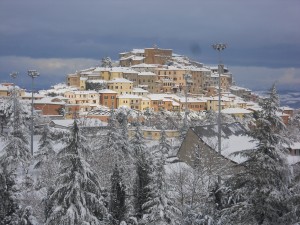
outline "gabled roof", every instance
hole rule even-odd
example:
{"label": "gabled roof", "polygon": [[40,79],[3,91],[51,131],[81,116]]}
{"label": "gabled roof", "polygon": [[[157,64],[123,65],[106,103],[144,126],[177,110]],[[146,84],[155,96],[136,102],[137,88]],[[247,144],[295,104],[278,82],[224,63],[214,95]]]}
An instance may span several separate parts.
{"label": "gabled roof", "polygon": [[[252,137],[248,136],[246,130],[240,123],[236,122],[237,123],[225,124],[221,124],[221,147],[222,145],[221,155],[235,162],[240,163],[246,159],[239,156],[235,156],[231,155],[232,153],[244,150],[254,149],[257,145],[257,143]],[[212,149],[217,151],[218,143],[218,127],[215,123],[214,125],[198,126],[190,128],[202,141]]]}

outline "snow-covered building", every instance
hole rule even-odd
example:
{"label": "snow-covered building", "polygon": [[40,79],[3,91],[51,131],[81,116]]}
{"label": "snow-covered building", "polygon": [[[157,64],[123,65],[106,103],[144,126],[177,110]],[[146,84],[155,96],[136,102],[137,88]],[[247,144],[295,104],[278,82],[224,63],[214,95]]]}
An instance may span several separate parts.
{"label": "snow-covered building", "polygon": [[251,137],[246,134],[246,129],[239,123],[232,123],[230,124],[222,124],[221,129],[221,134],[222,138],[221,145],[221,154],[218,153],[218,132],[217,125],[200,126],[192,127],[189,129],[177,154],[178,158],[191,166],[193,166],[196,160],[200,160],[204,167],[208,169],[212,175],[217,175],[224,176],[232,174],[243,168],[236,165],[246,159],[239,156],[236,156],[231,153],[255,148],[257,143]]}
{"label": "snow-covered building", "polygon": [[116,79],[109,80],[107,83],[107,88],[111,90],[115,91],[119,94],[121,95],[124,94],[132,94],[133,84],[133,82],[124,78],[114,78]]}
{"label": "snow-covered building", "polygon": [[61,99],[62,98],[54,97],[45,97],[41,99],[34,101],[34,109],[36,110],[40,110],[42,115],[62,115],[64,114],[65,106],[66,102]]}
{"label": "snow-covered building", "polygon": [[252,115],[253,113],[252,111],[242,108],[226,108],[221,111],[221,113],[230,115],[236,117],[240,118],[241,119],[246,115]]}

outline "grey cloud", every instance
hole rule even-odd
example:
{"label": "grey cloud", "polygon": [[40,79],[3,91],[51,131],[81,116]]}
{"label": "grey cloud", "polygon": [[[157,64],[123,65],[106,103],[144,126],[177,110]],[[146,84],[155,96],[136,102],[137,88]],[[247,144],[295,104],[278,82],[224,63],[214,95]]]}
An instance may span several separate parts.
{"label": "grey cloud", "polygon": [[[228,49],[221,53],[225,63],[230,66],[271,67],[282,68],[293,67],[300,68],[300,30],[296,29],[300,20],[300,15],[298,11],[300,4],[298,0],[291,0],[287,2],[280,0],[249,1],[229,0],[216,0],[208,1],[190,0],[186,1],[180,0],[154,0],[150,1],[140,0],[91,0],[83,2],[82,0],[46,1],[35,0],[17,1],[2,0],[0,4],[0,56],[20,56],[38,59],[51,58],[87,58],[98,60],[105,56],[109,56],[114,59],[118,59],[118,53],[136,48],[150,47],[155,44],[162,48],[172,48],[177,53],[189,56],[204,63],[212,64],[217,62],[217,53],[211,49],[211,44],[215,42],[224,42],[228,44]],[[3,72],[14,69],[2,64],[0,71],[2,76]]]}

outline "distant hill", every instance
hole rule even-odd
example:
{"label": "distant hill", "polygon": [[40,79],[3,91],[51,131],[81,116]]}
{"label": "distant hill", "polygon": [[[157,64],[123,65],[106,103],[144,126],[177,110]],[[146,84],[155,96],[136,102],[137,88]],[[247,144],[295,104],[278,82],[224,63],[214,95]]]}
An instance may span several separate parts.
{"label": "distant hill", "polygon": [[[300,109],[300,89],[299,91],[289,90],[278,90],[278,94],[280,95],[280,105],[283,106],[288,106],[295,109]],[[266,91],[254,91],[259,95],[266,95]]]}

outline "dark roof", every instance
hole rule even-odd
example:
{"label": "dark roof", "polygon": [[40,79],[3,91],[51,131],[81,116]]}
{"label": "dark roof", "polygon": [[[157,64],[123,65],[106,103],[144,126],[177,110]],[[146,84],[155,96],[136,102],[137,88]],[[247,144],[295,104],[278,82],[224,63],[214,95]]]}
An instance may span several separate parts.
{"label": "dark roof", "polygon": [[[236,123],[226,124],[221,124],[221,129],[222,133],[221,134],[222,138],[227,138],[227,139],[231,136],[236,136],[247,135],[247,132],[243,125],[238,122],[234,122]],[[197,136],[201,138],[204,137],[208,138],[210,137],[214,137],[218,136],[218,128],[217,124],[213,124],[215,125],[196,126],[191,128],[196,134]]]}

